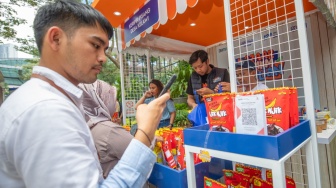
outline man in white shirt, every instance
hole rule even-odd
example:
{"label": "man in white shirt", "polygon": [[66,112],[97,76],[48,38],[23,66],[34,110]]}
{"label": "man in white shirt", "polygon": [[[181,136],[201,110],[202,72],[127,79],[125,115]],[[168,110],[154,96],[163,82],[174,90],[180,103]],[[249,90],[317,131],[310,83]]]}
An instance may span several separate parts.
{"label": "man in white shirt", "polygon": [[166,94],[147,105],[140,105],[136,115],[138,126],[138,130],[119,162],[104,180],[92,137],[84,118],[82,102],[82,90],[76,86],[80,83],[93,83],[102,69],[102,65],[106,60],[105,51],[108,47],[109,40],[112,36],[112,27],[103,15],[90,6],[68,0],[60,0],[44,6],[39,9],[35,18],[33,27],[36,41],[40,54],[40,66],[34,67],[32,78],[15,91],[2,105],[0,109],[0,187],[30,187],[34,188],[43,187],[142,187],[150,173],[156,158],[149,148],[166,103],[170,96]]}
{"label": "man in white shirt", "polygon": [[253,91],[265,89],[268,89],[268,87],[264,84],[260,82],[258,82],[256,75],[256,71],[254,62],[249,60],[247,60],[240,63],[236,63],[236,67],[237,87],[237,91],[241,92],[242,91]]}

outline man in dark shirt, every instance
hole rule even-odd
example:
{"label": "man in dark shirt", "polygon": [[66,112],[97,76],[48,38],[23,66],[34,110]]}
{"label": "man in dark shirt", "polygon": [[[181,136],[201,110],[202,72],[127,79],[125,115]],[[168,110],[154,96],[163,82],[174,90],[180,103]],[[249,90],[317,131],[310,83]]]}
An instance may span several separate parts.
{"label": "man in dark shirt", "polygon": [[[203,50],[196,50],[191,56],[189,60],[189,64],[191,65],[194,70],[188,82],[187,90],[186,91],[188,95],[187,103],[193,110],[197,105],[196,101],[198,96],[198,100],[202,101],[202,96],[207,94],[211,94],[215,93],[214,89],[215,89],[217,85],[221,85],[223,91],[230,92],[230,81],[229,72],[225,69],[215,67],[209,63],[208,54]],[[194,90],[197,94],[195,96]]]}

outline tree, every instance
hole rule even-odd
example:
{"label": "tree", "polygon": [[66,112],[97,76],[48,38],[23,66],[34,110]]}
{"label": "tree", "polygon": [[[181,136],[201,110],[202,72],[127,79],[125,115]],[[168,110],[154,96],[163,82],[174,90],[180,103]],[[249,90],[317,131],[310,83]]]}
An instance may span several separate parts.
{"label": "tree", "polygon": [[[21,79],[26,80],[30,79],[32,67],[38,64],[39,58],[39,53],[35,41],[34,37],[20,38],[16,38],[16,32],[14,29],[15,26],[26,23],[26,20],[16,17],[17,13],[14,8],[16,6],[30,6],[36,9],[47,2],[51,2],[53,0],[10,0],[9,3],[0,2],[0,10],[5,14],[1,14],[0,17],[1,28],[0,37],[12,40],[21,45],[17,46],[16,45],[16,49],[25,53],[33,55],[36,58],[28,60],[26,60],[30,62],[24,66],[22,70]],[[116,57],[113,51],[115,45],[115,41],[117,40],[115,29],[114,30],[114,36],[111,40],[112,46],[107,50],[106,55],[110,61],[104,65],[104,69],[98,78],[103,80],[111,84],[116,84],[115,80],[117,80],[116,73],[117,72],[119,73],[120,66],[119,65],[119,61],[114,57]],[[79,2],[89,4],[88,0],[76,0]],[[11,17],[11,20],[7,20],[7,17]],[[111,66],[113,62],[114,66]]]}
{"label": "tree", "polygon": [[5,1],[0,1],[0,44],[4,43],[3,42],[2,39],[13,40],[15,41],[17,32],[16,32],[14,27],[22,24],[26,24],[27,22],[25,19],[17,17],[17,12],[15,9],[16,7],[25,6],[34,7],[38,7],[47,2],[49,2],[52,0],[9,0],[9,2]]}

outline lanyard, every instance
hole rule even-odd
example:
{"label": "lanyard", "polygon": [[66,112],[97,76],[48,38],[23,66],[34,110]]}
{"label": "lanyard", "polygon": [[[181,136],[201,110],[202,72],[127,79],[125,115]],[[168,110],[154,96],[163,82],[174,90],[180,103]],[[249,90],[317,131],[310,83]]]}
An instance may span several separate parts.
{"label": "lanyard", "polygon": [[42,75],[36,74],[32,74],[31,78],[37,78],[42,80],[48,83],[63,94],[71,100],[75,105],[76,106],[77,106],[76,104],[70,96],[60,87],[56,85],[53,81]]}

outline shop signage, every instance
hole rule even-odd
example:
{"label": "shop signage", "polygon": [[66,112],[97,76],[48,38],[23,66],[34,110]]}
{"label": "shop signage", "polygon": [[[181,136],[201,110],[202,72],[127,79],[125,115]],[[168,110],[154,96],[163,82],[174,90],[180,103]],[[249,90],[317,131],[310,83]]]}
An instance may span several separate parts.
{"label": "shop signage", "polygon": [[125,100],[125,107],[126,113],[126,117],[134,117],[136,113],[135,106],[136,103],[135,100]]}
{"label": "shop signage", "polygon": [[151,0],[145,5],[128,20],[124,23],[124,31],[125,41],[126,43],[130,41],[138,35],[140,34],[147,29],[157,23],[159,19],[158,4],[158,0]]}

